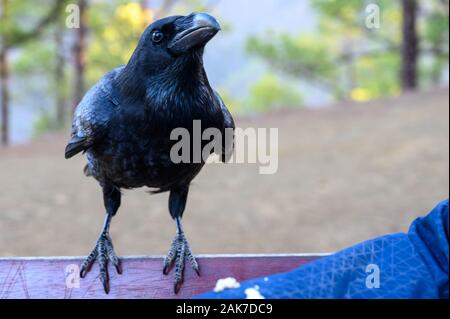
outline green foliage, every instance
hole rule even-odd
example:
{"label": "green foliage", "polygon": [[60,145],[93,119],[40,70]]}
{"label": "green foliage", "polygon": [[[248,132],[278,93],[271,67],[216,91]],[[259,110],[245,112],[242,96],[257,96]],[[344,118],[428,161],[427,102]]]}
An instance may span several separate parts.
{"label": "green foliage", "polygon": [[44,45],[39,41],[30,41],[22,46],[20,53],[17,58],[14,62],[13,66],[13,70],[14,74],[21,75],[25,75],[32,72],[47,72],[53,69],[53,62],[55,58],[55,49],[53,45],[46,44]]}
{"label": "green foliage", "polygon": [[446,15],[445,11],[432,11],[427,18],[427,23],[423,25],[423,30],[424,40],[435,45],[439,45],[443,46],[448,39],[449,22],[449,18],[448,13]]}
{"label": "green foliage", "polygon": [[60,128],[60,124],[56,123],[54,115],[49,112],[43,112],[34,123],[33,128],[32,136],[35,138],[40,136],[50,131],[55,130]]}
{"label": "green foliage", "polygon": [[129,2],[122,0],[116,0],[112,3],[108,2],[99,2],[93,3],[88,12],[88,23],[91,34],[91,40],[88,46],[86,76],[90,86],[108,71],[120,65],[127,63],[136,45],[141,34],[149,22],[153,19],[152,12],[143,10],[139,3],[135,2]]}
{"label": "green foliage", "polygon": [[421,42],[422,40],[421,47],[428,55],[432,57],[431,61],[424,60],[420,67],[420,78],[423,85],[431,84],[435,84],[439,82],[442,76],[442,70],[447,66],[448,68],[449,48],[449,18],[448,5],[447,7],[441,2],[435,1],[437,2],[427,2],[425,8],[427,12],[422,22],[419,26],[419,30],[422,35]]}
{"label": "green foliage", "polygon": [[[63,91],[66,83],[59,83],[56,85],[55,81],[48,81],[48,76],[54,72],[54,63],[56,56],[56,47],[51,39],[48,31],[54,30],[55,25],[62,17],[63,10],[68,0],[44,0],[38,4],[32,1],[7,1],[4,8],[6,13],[4,18],[0,20],[0,42],[8,49],[13,49],[20,48],[15,53],[11,70],[14,76],[18,76],[22,79],[29,79],[38,73],[40,80],[51,83],[52,91]],[[36,122],[36,128],[35,133],[37,134],[51,127],[55,128],[60,125],[54,118],[46,114]],[[12,98],[15,101],[19,100],[26,95],[29,97],[34,95],[33,91],[35,88],[32,81],[21,84],[21,90],[17,90]],[[43,105],[36,105],[39,109]]]}
{"label": "green foliage", "polygon": [[10,0],[6,2],[7,9],[6,17],[0,20],[0,35],[8,47],[16,47],[36,38],[40,33],[61,15],[65,6],[69,0],[43,0],[39,2],[39,6],[35,1],[26,1]]}
{"label": "green foliage", "polygon": [[[391,42],[399,42],[401,33],[400,26],[401,22],[400,1],[384,0],[376,0],[372,1],[362,0],[311,0],[312,7],[317,10],[319,21],[319,31],[327,33],[340,34],[347,37],[364,39],[364,38],[381,40]],[[366,25],[366,21],[368,14],[365,10],[370,3],[378,6],[380,15],[380,29],[369,29]]]}
{"label": "green foliage", "polygon": [[[361,101],[388,95],[397,95],[400,91],[399,77],[401,62],[400,58],[402,13],[399,1],[383,0],[372,1],[360,0],[311,0],[312,6],[317,10],[319,27],[315,33],[298,35],[269,33],[262,37],[249,37],[247,45],[248,52],[262,59],[275,71],[320,87],[333,94],[336,99],[348,98]],[[420,83],[438,82],[445,67],[448,63],[448,7],[441,2],[430,2],[418,1],[427,13],[419,18],[419,35],[422,47],[432,52],[428,62],[420,64]],[[368,4],[377,4],[380,9],[380,29],[369,29],[366,25],[367,14],[366,9]]]}
{"label": "green foliage", "polygon": [[290,107],[301,106],[303,103],[303,98],[293,86],[287,83],[281,82],[278,78],[271,74],[266,74],[261,80],[253,85],[250,90],[250,95],[246,103],[246,107],[257,111],[265,111],[279,107]]}
{"label": "green foliage", "polygon": [[336,58],[332,39],[329,41],[324,41],[324,39],[306,35],[292,36],[285,34],[275,34],[269,31],[269,37],[271,40],[260,39],[256,37],[249,37],[247,44],[247,51],[260,57],[266,61],[271,65],[273,70],[277,70],[294,77],[305,77],[312,81],[319,83],[330,88],[337,83],[338,71],[338,67],[334,61]]}
{"label": "green foliage", "polygon": [[[398,71],[400,63],[399,55],[394,52],[375,56],[362,57],[357,59],[355,67],[356,72],[355,76],[357,80],[357,87],[352,90],[350,94],[352,99],[358,101],[368,100],[384,96],[390,96],[397,95],[400,91],[400,85],[398,79]],[[366,91],[365,95],[359,95],[356,93]]]}
{"label": "green foliage", "polygon": [[[299,56],[309,54],[311,58],[310,63],[319,65],[326,69],[331,70],[330,73],[320,72],[311,67],[312,74],[299,73],[299,75],[305,77],[307,81],[321,85],[334,94],[336,99],[348,98],[356,100],[367,100],[381,96],[397,94],[399,90],[398,76],[400,65],[398,54],[392,52],[391,48],[400,45],[400,14],[398,5],[392,2],[383,0],[372,2],[380,6],[380,28],[375,30],[368,29],[366,25],[366,7],[369,2],[362,0],[339,1],[312,0],[313,7],[317,9],[319,14],[319,28],[317,34],[311,35],[315,42],[311,42],[308,37],[300,36],[297,41],[303,42],[302,53],[298,52]],[[381,49],[366,52],[365,47],[376,47]],[[318,52],[317,47],[323,42],[328,45],[321,45],[323,52]]]}

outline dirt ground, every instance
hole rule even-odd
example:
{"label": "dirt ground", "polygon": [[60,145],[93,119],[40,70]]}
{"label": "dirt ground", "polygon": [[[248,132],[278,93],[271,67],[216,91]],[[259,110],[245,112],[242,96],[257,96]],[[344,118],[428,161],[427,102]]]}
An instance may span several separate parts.
{"label": "dirt ground", "polygon": [[[449,198],[449,118],[448,89],[437,89],[432,91],[419,93],[362,104],[342,104],[319,110],[299,109],[284,110],[250,118],[237,118],[237,125],[243,127],[279,127],[279,169],[275,175],[259,175],[257,164],[209,164],[196,179],[190,193],[184,220],[185,230],[195,253],[273,253],[296,252],[330,252],[372,237],[386,233],[406,231],[414,218],[428,212],[438,201]],[[0,150],[0,256],[84,255],[89,252],[96,239],[103,220],[103,209],[100,189],[94,180],[83,176],[84,157],[79,156],[71,160],[64,160],[63,151],[68,133],[45,136],[31,144]],[[167,194],[149,196],[143,189],[125,192],[120,211],[113,221],[111,232],[117,252],[121,255],[163,254],[167,251],[175,232],[175,224],[171,221],[167,208]]]}

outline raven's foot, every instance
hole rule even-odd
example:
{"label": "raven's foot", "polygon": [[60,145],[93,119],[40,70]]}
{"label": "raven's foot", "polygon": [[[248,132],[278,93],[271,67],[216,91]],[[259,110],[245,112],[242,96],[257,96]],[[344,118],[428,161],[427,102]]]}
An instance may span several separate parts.
{"label": "raven's foot", "polygon": [[85,276],[90,270],[95,260],[97,260],[99,265],[100,271],[100,275],[99,277],[102,284],[106,293],[109,294],[109,277],[107,265],[110,260],[120,275],[122,273],[122,269],[121,264],[119,259],[115,254],[113,246],[112,241],[108,233],[104,232],[100,236],[94,248],[87,258],[83,262],[80,269],[80,277],[84,278]]}
{"label": "raven's foot", "polygon": [[163,274],[167,275],[168,274],[173,263],[175,262],[174,287],[175,294],[179,292],[183,281],[183,275],[184,271],[185,259],[187,259],[196,273],[200,276],[199,266],[189,246],[188,242],[185,237],[184,233],[180,232],[176,236],[172,244],[168,254],[164,259],[164,263]]}

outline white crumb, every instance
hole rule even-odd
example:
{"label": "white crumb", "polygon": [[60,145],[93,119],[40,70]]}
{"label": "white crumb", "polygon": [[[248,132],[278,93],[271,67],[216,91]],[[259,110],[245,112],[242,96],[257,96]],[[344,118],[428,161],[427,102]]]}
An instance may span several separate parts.
{"label": "white crumb", "polygon": [[245,289],[246,299],[265,299],[263,295],[258,291],[259,287],[260,286],[256,286],[252,288],[249,288]]}
{"label": "white crumb", "polygon": [[239,288],[240,286],[239,282],[234,278],[232,277],[229,277],[225,278],[217,280],[214,290],[214,292],[220,292],[226,289]]}
{"label": "white crumb", "polygon": [[262,279],[266,282],[270,280],[269,279],[268,277],[264,277],[264,279]]}

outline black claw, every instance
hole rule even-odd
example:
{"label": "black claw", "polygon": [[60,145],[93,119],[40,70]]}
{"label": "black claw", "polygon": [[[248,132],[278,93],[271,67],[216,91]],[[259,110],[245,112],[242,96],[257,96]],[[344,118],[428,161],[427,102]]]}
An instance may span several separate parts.
{"label": "black claw", "polygon": [[108,280],[104,282],[103,283],[104,290],[106,294],[109,294],[110,289],[109,282]]}
{"label": "black claw", "polygon": [[164,265],[163,269],[163,273],[164,275],[168,275],[172,268],[173,268],[175,261],[176,260],[173,260],[168,263]]}
{"label": "black claw", "polygon": [[120,260],[119,260],[117,265],[115,266],[116,268],[117,273],[120,275],[122,274],[123,270],[122,265]]}
{"label": "black claw", "polygon": [[81,268],[80,273],[80,278],[84,278],[90,270],[91,269],[94,262],[93,260],[92,262],[91,262],[87,265]]}
{"label": "black claw", "polygon": [[180,282],[175,282],[174,287],[174,293],[177,294],[178,294],[179,290],[180,291],[182,284],[181,280]]}
{"label": "black claw", "polygon": [[198,269],[194,269],[198,277],[200,277],[200,270]]}
{"label": "black claw", "polygon": [[110,289],[109,280],[109,275],[107,271],[106,272],[106,273],[103,277],[101,274],[100,279],[100,280],[103,286],[104,290],[106,294],[109,294]]}
{"label": "black claw", "polygon": [[165,266],[164,266],[163,270],[163,274],[166,275],[168,275],[170,268],[170,267],[171,266],[167,265]]}

